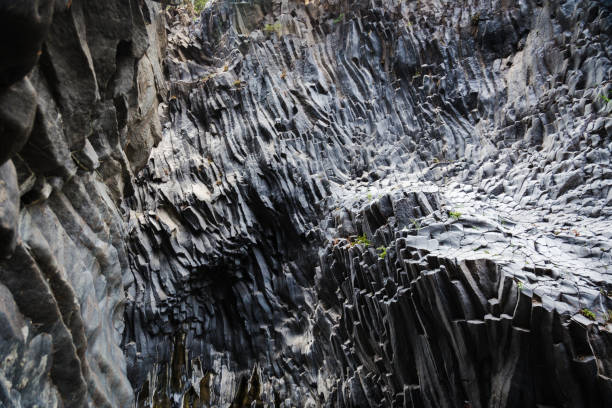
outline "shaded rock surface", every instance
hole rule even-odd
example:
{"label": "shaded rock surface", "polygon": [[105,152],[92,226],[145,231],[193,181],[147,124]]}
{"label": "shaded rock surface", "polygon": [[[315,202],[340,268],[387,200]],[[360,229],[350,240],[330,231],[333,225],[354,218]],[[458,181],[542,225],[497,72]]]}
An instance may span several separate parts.
{"label": "shaded rock surface", "polygon": [[133,194],[133,170],[143,166],[143,158],[162,137],[157,112],[158,101],[167,95],[161,65],[165,47],[165,23],[158,4],[144,1],[25,0],[21,1],[0,1],[0,31],[2,35],[0,74],[0,133],[2,140],[0,155],[0,343],[0,407],[130,407],[134,400],[134,391],[126,376],[126,360],[120,347],[124,318],[123,276],[128,267],[126,220],[130,217],[127,202]]}

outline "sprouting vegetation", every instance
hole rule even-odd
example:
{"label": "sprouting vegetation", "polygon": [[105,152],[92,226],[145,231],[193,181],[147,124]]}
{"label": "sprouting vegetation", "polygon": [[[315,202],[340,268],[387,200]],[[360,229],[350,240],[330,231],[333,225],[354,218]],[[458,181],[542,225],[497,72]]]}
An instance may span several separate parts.
{"label": "sprouting vegetation", "polygon": [[370,246],[371,244],[369,240],[365,234],[358,236],[355,241],[356,244],[361,244],[366,246]]}
{"label": "sprouting vegetation", "polygon": [[345,13],[340,13],[338,17],[333,20],[334,25],[335,24],[339,23],[344,19],[345,15]]}
{"label": "sprouting vegetation", "polygon": [[282,26],[280,23],[276,23],[274,24],[266,24],[263,29],[266,33],[280,32]]}
{"label": "sprouting vegetation", "polygon": [[370,193],[367,194],[367,199],[368,201],[372,201],[373,197],[374,196]]}
{"label": "sprouting vegetation", "polygon": [[523,282],[519,281],[517,283],[518,290],[521,291],[524,289],[524,285]]}
{"label": "sprouting vegetation", "polygon": [[589,319],[594,321],[596,320],[596,316],[594,312],[593,312],[587,308],[583,308],[580,312],[581,314]]}
{"label": "sprouting vegetation", "polygon": [[237,80],[233,82],[233,86],[237,88],[241,87],[242,83],[241,80],[237,79],[239,80]]}
{"label": "sprouting vegetation", "polygon": [[457,220],[461,217],[462,214],[460,212],[454,211],[449,211],[448,215],[453,218]]}
{"label": "sprouting vegetation", "polygon": [[[600,97],[604,102],[609,103],[611,100],[609,96],[605,94],[600,94]],[[612,95],[612,91],[610,94]]]}
{"label": "sprouting vegetation", "polygon": [[193,0],[193,5],[194,9],[198,14],[202,12],[206,5],[208,1],[209,0]]}
{"label": "sprouting vegetation", "polygon": [[380,259],[384,259],[386,257],[387,253],[387,248],[383,246],[381,246],[376,249],[381,252],[379,252],[379,257]]}
{"label": "sprouting vegetation", "polygon": [[[178,5],[178,7],[184,7],[191,8],[193,12],[197,13],[199,15],[204,9],[208,1],[209,0],[183,0],[181,4]],[[168,5],[167,4],[166,9],[167,10],[174,6]]]}

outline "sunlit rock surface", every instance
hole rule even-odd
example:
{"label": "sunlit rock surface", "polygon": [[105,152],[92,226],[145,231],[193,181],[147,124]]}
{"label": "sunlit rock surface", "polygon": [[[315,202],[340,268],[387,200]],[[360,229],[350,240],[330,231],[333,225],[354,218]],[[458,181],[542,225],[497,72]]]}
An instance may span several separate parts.
{"label": "sunlit rock surface", "polygon": [[610,317],[612,210],[610,155],[612,148],[610,34],[612,18],[606,2],[403,1],[309,2],[282,1],[237,5],[213,2],[192,25],[181,12],[170,22],[168,68],[171,100],[161,108],[163,137],[137,181],[141,206],[130,224],[130,256],[134,283],[127,286],[126,343],[132,383],[139,388],[140,406],[173,401],[216,406],[465,407],[605,406],[611,395]]}
{"label": "sunlit rock surface", "polygon": [[612,399],[612,41],[612,6],[608,0],[531,0],[211,1],[199,16],[189,7],[161,8],[179,1],[0,0],[1,34],[0,93],[0,407],[502,407],[607,407]]}

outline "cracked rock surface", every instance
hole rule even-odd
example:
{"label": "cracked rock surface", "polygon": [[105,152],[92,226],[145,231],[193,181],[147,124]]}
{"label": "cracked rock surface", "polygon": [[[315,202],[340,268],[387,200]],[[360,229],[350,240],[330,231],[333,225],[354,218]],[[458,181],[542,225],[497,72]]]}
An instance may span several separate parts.
{"label": "cracked rock surface", "polygon": [[165,44],[165,24],[159,5],[147,1],[21,0],[0,2],[0,31],[2,35],[0,74],[0,271],[0,407],[128,407],[133,405],[134,393],[126,374],[126,358],[120,346],[124,322],[124,276],[129,267],[126,222],[129,216],[128,202],[133,194],[133,172],[143,165],[150,150],[161,137],[161,126],[157,113],[158,95],[165,97],[165,81],[161,67]]}
{"label": "cracked rock surface", "polygon": [[0,2],[0,31],[4,37],[0,81],[0,407],[459,407],[607,407],[612,397],[612,5],[606,0],[305,0],[211,1],[200,14],[174,0],[160,4],[147,0],[32,0]]}
{"label": "cracked rock surface", "polygon": [[612,148],[610,33],[612,21],[609,4],[599,1],[347,1],[296,2],[284,0],[239,5],[213,2],[193,24],[179,10],[170,22],[168,68],[171,99],[161,107],[163,138],[136,181],[141,206],[130,224],[130,253],[133,281],[127,288],[125,345],[139,406],[188,403],[195,406],[466,407],[605,406],[612,393],[610,376],[611,204],[610,155]]}

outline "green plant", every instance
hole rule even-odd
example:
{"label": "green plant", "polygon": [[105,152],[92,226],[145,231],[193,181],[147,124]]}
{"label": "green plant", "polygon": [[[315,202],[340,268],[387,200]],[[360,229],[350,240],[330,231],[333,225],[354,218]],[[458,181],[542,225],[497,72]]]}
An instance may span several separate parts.
{"label": "green plant", "polygon": [[378,246],[377,250],[380,251],[379,256],[380,259],[384,259],[386,257],[387,253],[387,248],[383,246],[379,247]]}
{"label": "green plant", "polygon": [[523,290],[524,286],[523,282],[519,281],[517,283],[518,290],[521,291]]}
{"label": "green plant", "polygon": [[596,315],[592,311],[587,308],[583,308],[580,312],[581,314],[591,320],[595,321],[596,319]]}
{"label": "green plant", "polygon": [[449,211],[448,215],[453,218],[457,220],[461,217],[462,214],[460,212],[454,211]]}
{"label": "green plant", "polygon": [[606,96],[608,95],[602,94],[600,96],[602,100],[603,100],[607,103],[609,103],[611,101],[610,97]]}
{"label": "green plant", "polygon": [[417,232],[421,229],[421,223],[416,219],[412,219],[412,223]]}
{"label": "green plant", "polygon": [[609,310],[608,308],[607,313],[607,318],[606,322],[608,323],[612,323],[612,310]]}
{"label": "green plant", "polygon": [[340,22],[344,19],[345,15],[345,13],[341,13],[338,17],[333,20],[334,25],[335,24]]}
{"label": "green plant", "polygon": [[233,86],[236,87],[240,87],[242,84],[241,80],[236,80],[235,82],[234,80]]}
{"label": "green plant", "polygon": [[282,27],[280,23],[276,23],[274,24],[267,24],[265,25],[263,30],[267,33],[278,32],[280,31]]}
{"label": "green plant", "polygon": [[362,235],[357,237],[355,241],[356,244],[361,244],[366,246],[370,246],[371,244],[369,240],[365,234]]}
{"label": "green plant", "polygon": [[208,0],[193,0],[193,6],[195,11],[199,14],[202,12],[206,5]]}
{"label": "green plant", "polygon": [[367,194],[367,199],[368,201],[372,201],[373,197],[374,196],[370,193]]}

